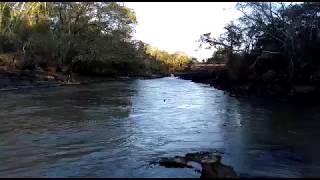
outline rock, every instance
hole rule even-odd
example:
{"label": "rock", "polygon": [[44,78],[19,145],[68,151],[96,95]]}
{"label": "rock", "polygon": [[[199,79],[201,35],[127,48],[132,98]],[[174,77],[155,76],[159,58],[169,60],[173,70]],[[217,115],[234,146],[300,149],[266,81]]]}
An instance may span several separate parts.
{"label": "rock", "polygon": [[197,153],[189,153],[184,156],[185,157],[177,156],[173,157],[175,158],[163,158],[159,161],[159,165],[164,166],[168,168],[197,168],[195,169],[201,172],[201,178],[233,178],[237,177],[237,175],[233,168],[230,166],[225,165],[221,163],[221,157],[219,153],[217,152],[199,152]]}
{"label": "rock", "polygon": [[200,178],[236,178],[237,176],[237,175],[232,167],[230,166],[223,165],[222,163],[218,162],[214,163],[203,163],[202,166],[202,170]]}
{"label": "rock", "polygon": [[162,166],[166,167],[167,168],[182,168],[186,167],[186,162],[184,162],[184,158],[174,157],[176,158],[171,159],[173,158],[163,158],[159,161],[159,165]]}

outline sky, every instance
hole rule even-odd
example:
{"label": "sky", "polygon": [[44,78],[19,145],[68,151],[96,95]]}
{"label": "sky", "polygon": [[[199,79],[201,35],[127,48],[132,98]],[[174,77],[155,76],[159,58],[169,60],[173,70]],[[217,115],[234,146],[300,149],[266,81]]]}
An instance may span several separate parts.
{"label": "sky", "polygon": [[211,32],[215,38],[224,32],[223,27],[229,22],[241,16],[240,12],[235,9],[236,2],[126,2],[125,5],[135,11],[138,23],[136,27],[136,31],[134,35],[134,39],[141,40],[144,42],[163,50],[173,53],[177,51],[182,51],[186,53],[190,56],[198,58],[200,60],[211,57],[214,50],[208,50],[202,49],[197,51],[199,43],[196,42],[199,38],[201,34]]}

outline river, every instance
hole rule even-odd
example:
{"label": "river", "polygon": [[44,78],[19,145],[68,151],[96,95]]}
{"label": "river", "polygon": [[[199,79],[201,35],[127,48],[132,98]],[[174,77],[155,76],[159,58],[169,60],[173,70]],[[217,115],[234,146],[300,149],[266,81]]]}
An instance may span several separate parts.
{"label": "river", "polygon": [[156,79],[117,81],[111,81],[97,84],[4,92],[0,93],[0,177],[197,177],[201,175],[192,169],[167,168],[149,164],[161,157],[169,157],[193,152],[218,150],[223,153],[222,162],[233,167],[238,174],[254,176],[289,177],[309,177],[320,176],[320,106],[294,104],[266,99],[238,98],[230,96],[222,91],[206,85],[172,77]]}

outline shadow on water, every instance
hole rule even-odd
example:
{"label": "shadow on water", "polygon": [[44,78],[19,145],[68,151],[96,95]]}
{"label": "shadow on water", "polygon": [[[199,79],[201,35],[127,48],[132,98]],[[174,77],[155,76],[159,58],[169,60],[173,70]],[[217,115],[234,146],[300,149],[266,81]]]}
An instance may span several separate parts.
{"label": "shadow on water", "polygon": [[160,157],[168,157],[193,152],[217,150],[223,152],[222,163],[233,166],[237,173],[256,176],[301,177],[319,176],[319,144],[316,138],[319,134],[319,107],[295,105],[258,99],[251,99],[230,97],[222,91],[217,90],[209,86],[171,77],[157,79],[143,80],[115,81],[92,85],[69,87],[60,87],[49,89],[28,90],[15,92],[5,92],[0,95],[0,117],[1,121],[0,136],[0,177],[199,177],[200,174],[191,169],[173,169],[156,166],[149,167],[149,162]]}
{"label": "shadow on water", "polygon": [[245,174],[249,173],[255,176],[278,177],[310,177],[319,176],[319,147],[318,143],[313,142],[319,134],[318,129],[320,128],[319,117],[319,107],[306,105],[302,104],[294,105],[272,100],[254,99],[239,98],[235,100],[239,103],[230,103],[233,105],[238,104],[239,120],[241,120],[241,129],[232,128],[229,132],[225,131],[226,153],[230,155],[225,157],[226,162],[234,165],[236,170]]}

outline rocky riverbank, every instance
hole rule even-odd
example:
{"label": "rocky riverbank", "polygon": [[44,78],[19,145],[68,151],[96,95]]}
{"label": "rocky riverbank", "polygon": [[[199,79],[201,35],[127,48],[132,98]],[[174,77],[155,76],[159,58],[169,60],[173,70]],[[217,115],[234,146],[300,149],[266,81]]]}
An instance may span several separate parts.
{"label": "rocky riverbank", "polygon": [[30,71],[26,70],[8,69],[6,67],[2,67],[0,70],[0,90],[3,91],[8,90],[27,89],[37,87],[46,87],[59,86],[67,84],[73,84],[71,83],[77,84],[74,82],[67,82],[65,76],[57,74],[52,74],[41,71]]}
{"label": "rocky riverbank", "polygon": [[80,85],[92,83],[96,83],[108,81],[113,80],[118,80],[141,79],[148,79],[159,78],[163,77],[170,76],[169,74],[156,74],[137,76],[133,76],[103,77],[81,76],[73,74],[72,78],[62,73],[55,72],[55,73],[44,71],[40,69],[31,71],[30,70],[26,70],[10,69],[6,67],[0,67],[0,91],[17,90],[21,89],[40,88],[44,88],[60,86],[71,85]]}

